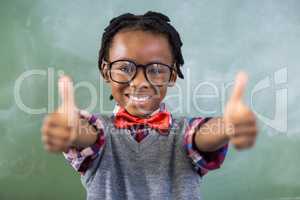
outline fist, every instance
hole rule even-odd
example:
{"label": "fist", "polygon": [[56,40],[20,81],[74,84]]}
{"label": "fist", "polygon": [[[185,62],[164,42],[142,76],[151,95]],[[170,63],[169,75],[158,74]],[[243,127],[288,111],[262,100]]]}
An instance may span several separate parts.
{"label": "fist", "polygon": [[42,141],[46,150],[50,152],[65,152],[71,146],[73,142],[77,137],[77,133],[79,118],[78,110],[75,104],[74,97],[74,93],[73,84],[71,78],[66,76],[62,76],[58,82],[59,91],[59,95],[62,101],[61,104],[56,111],[47,115],[44,120],[42,126],[41,130],[42,134]]}
{"label": "fist", "polygon": [[257,130],[256,119],[254,113],[250,109],[243,101],[243,96],[248,77],[244,72],[240,72],[237,76],[234,85],[232,94],[225,108],[224,117],[225,127],[225,131],[234,147],[239,150],[246,149],[252,147],[255,143],[258,131]]}

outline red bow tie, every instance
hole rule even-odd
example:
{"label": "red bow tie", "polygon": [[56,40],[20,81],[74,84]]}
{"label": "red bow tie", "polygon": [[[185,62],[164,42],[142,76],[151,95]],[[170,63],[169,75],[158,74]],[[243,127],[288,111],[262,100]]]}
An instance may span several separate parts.
{"label": "red bow tie", "polygon": [[168,132],[170,124],[170,113],[166,111],[161,111],[155,114],[149,118],[140,118],[129,114],[124,108],[120,108],[120,109],[116,114],[114,120],[114,125],[118,128],[128,128],[134,126],[146,125],[151,128],[158,130],[159,132],[163,134]]}

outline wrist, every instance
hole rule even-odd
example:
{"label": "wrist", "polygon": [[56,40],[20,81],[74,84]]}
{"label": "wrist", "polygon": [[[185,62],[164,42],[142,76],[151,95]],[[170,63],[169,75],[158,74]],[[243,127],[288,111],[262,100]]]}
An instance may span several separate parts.
{"label": "wrist", "polygon": [[101,128],[97,126],[100,123],[97,123],[97,117],[84,110],[79,110],[78,113],[78,121],[75,134],[72,142],[73,146],[74,146],[78,148],[84,148],[94,144],[98,138],[98,134]]}

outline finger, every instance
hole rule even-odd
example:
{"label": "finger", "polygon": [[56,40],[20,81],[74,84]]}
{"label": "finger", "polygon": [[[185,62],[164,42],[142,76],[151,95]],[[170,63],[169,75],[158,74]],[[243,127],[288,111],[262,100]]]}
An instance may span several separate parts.
{"label": "finger", "polygon": [[58,138],[48,137],[50,136],[45,135],[43,136],[42,137],[42,141],[44,145],[45,150],[52,152],[60,152],[64,151],[69,148],[68,147],[67,142]]}
{"label": "finger", "polygon": [[233,136],[234,137],[252,136],[252,137],[257,135],[257,127],[255,126],[243,126],[241,127],[237,127],[235,128],[235,132]]}
{"label": "finger", "polygon": [[242,149],[248,149],[254,145],[255,143],[255,139],[252,137],[244,137],[244,138],[240,140],[242,140],[241,147],[242,145]]}
{"label": "finger", "polygon": [[51,141],[55,147],[58,147],[56,148],[61,150],[65,148],[66,145],[67,147],[67,142],[68,144],[67,140],[65,140],[58,138],[53,138]]}
{"label": "finger", "polygon": [[49,115],[48,115],[44,117],[41,129],[42,134],[46,134],[44,133],[47,132],[49,128],[50,123],[50,119]]}
{"label": "finger", "polygon": [[46,151],[51,152],[55,152],[54,150],[54,146],[51,140],[47,135],[43,135],[42,138],[43,146]]}
{"label": "finger", "polygon": [[229,115],[228,116],[231,123],[234,123],[234,125],[245,125],[250,124],[248,125],[255,124],[256,120],[256,118],[252,111],[248,108],[244,106],[243,108],[239,108],[237,105],[235,110],[233,110],[229,111]]}
{"label": "finger", "polygon": [[255,127],[256,125],[256,119],[254,118],[250,118],[246,119],[239,119],[234,122],[234,124],[235,128],[246,127],[246,128],[249,127]]}
{"label": "finger", "polygon": [[248,75],[244,72],[239,72],[236,77],[234,86],[232,92],[231,96],[230,101],[235,102],[242,101],[243,96],[245,92],[245,88],[247,83],[248,77]]}
{"label": "finger", "polygon": [[80,119],[76,118],[75,115],[78,113],[74,112],[74,116],[69,116],[67,114],[58,112],[54,112],[54,113],[49,114],[49,116],[46,123],[44,124],[47,124],[50,130],[55,130],[55,128],[59,128],[63,130],[64,131],[69,131],[67,132],[75,131],[76,128],[78,123],[80,122]]}
{"label": "finger", "polygon": [[46,135],[50,138],[54,140],[58,139],[61,140],[66,141],[70,140],[71,133],[70,132],[68,129],[61,127],[57,127],[53,128],[50,128],[52,129],[47,131],[45,135]]}
{"label": "finger", "polygon": [[251,137],[239,137],[237,138],[233,138],[231,141],[231,142],[235,147],[235,148],[239,150],[246,149],[252,147],[255,143],[255,138]]}
{"label": "finger", "polygon": [[49,114],[49,117],[47,121],[49,125],[49,127],[54,128],[58,126],[65,127],[71,127],[72,124],[69,124],[68,117],[66,113],[56,112]]}
{"label": "finger", "polygon": [[65,75],[63,76],[61,76],[58,82],[59,92],[62,103],[62,106],[68,110],[63,110],[69,112],[70,112],[72,108],[76,107],[75,106],[74,93],[74,88],[73,83],[71,78]]}
{"label": "finger", "polygon": [[49,148],[54,146],[53,140],[52,137],[51,137],[47,135],[43,135],[42,138],[42,144],[43,142],[44,146],[47,146]]}

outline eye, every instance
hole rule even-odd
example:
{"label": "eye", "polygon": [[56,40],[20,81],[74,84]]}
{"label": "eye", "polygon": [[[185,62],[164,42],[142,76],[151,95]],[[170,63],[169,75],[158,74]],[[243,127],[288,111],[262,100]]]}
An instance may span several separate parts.
{"label": "eye", "polygon": [[149,66],[148,73],[155,75],[158,75],[166,73],[168,70],[169,69],[165,66],[158,64],[153,64],[153,66],[152,64],[150,68]]}
{"label": "eye", "polygon": [[160,72],[161,71],[157,68],[151,68],[150,70],[149,68],[149,73],[155,74],[159,74]]}
{"label": "eye", "polygon": [[112,68],[112,69],[121,72],[119,73],[130,74],[134,73],[135,67],[133,64],[126,62],[117,62],[116,64],[115,62]]}
{"label": "eye", "polygon": [[132,68],[128,65],[123,65],[125,66],[122,66],[118,69],[126,73],[128,73],[132,72]]}

